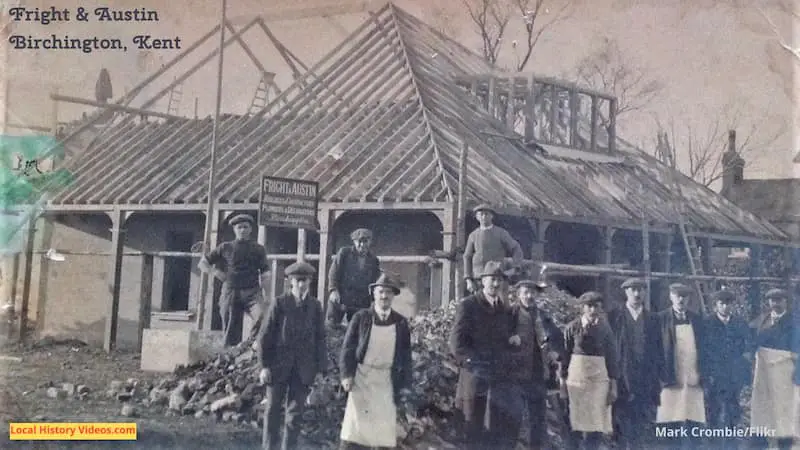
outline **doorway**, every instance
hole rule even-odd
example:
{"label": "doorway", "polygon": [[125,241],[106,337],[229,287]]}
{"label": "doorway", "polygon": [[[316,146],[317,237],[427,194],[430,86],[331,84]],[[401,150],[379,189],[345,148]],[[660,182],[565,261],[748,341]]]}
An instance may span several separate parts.
{"label": "doorway", "polygon": [[[165,272],[162,305],[162,311],[188,311],[192,268],[192,258],[186,257],[167,257],[164,263]],[[168,231],[166,241],[167,251],[182,252],[190,252],[195,239],[194,233],[185,231]]]}

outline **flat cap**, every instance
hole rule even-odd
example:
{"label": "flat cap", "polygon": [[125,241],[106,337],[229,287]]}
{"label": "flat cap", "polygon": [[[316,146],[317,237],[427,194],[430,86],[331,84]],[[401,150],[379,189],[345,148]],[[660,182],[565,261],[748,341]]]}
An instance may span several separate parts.
{"label": "flat cap", "polygon": [[503,262],[499,261],[490,261],[485,264],[483,270],[475,277],[480,278],[490,276],[495,276],[502,277],[508,279],[511,274]]}
{"label": "flat cap", "polygon": [[517,289],[522,287],[526,287],[537,290],[543,290],[548,286],[547,283],[540,281],[536,281],[528,279],[524,279],[517,282],[513,287],[513,289]]}
{"label": "flat cap", "polygon": [[582,305],[601,304],[605,301],[602,294],[596,291],[587,291],[581,295],[578,299],[578,304]]}
{"label": "flat cap", "polygon": [[621,287],[622,289],[635,288],[646,288],[646,283],[644,279],[638,278],[629,278],[622,283]]}
{"label": "flat cap", "polygon": [[234,226],[240,223],[248,223],[252,226],[255,222],[254,218],[247,214],[238,214],[229,219],[230,226]]}
{"label": "flat cap", "polygon": [[299,261],[301,262],[296,262],[288,266],[285,270],[285,275],[288,276],[309,277],[315,275],[316,271],[313,266],[305,262]]}
{"label": "flat cap", "polygon": [[786,290],[778,288],[774,288],[769,290],[765,293],[765,298],[769,299],[778,298],[788,299],[789,297],[788,293]]}
{"label": "flat cap", "polygon": [[670,292],[674,292],[680,294],[690,294],[692,293],[692,289],[688,286],[682,283],[673,283],[669,285],[669,290]]}
{"label": "flat cap", "polygon": [[735,302],[736,298],[733,292],[726,290],[721,290],[715,292],[710,295],[713,301],[725,303],[731,303]]}
{"label": "flat cap", "polygon": [[395,295],[399,295],[400,293],[399,283],[397,282],[384,272],[383,272],[375,282],[369,285],[370,292],[376,287],[389,287]]}
{"label": "flat cap", "polygon": [[368,239],[372,239],[373,235],[371,231],[371,230],[364,228],[359,228],[352,232],[350,236],[352,241],[353,240]]}
{"label": "flat cap", "polygon": [[497,216],[497,212],[489,205],[484,203],[485,204],[480,204],[474,208],[473,209],[473,213],[477,213],[481,211],[486,211],[491,213]]}

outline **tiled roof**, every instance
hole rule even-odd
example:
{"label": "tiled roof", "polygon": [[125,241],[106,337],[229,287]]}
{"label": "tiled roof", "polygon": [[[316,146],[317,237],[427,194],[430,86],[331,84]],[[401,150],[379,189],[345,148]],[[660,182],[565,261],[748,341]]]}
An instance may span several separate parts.
{"label": "tiled roof", "polygon": [[[677,217],[665,205],[673,200],[670,169],[632,147],[620,144],[620,156],[606,160],[555,151],[546,154],[522,142],[522,138],[490,115],[452,79],[458,76],[492,71],[481,58],[389,3],[350,37],[345,45],[334,51],[257,116],[226,116],[221,123],[218,157],[218,201],[228,203],[258,201],[260,177],[266,175],[319,181],[321,202],[365,202],[456,201],[460,149],[469,145],[469,161],[464,191],[469,200],[541,215],[600,219],[616,223],[640,223],[642,211],[656,221],[674,223]],[[206,203],[212,120],[173,120],[159,123],[124,122],[110,129],[68,165],[77,181],[50,201],[55,205]],[[682,191],[689,200],[688,223],[698,230],[783,239],[783,232],[705,188],[681,176]]]}

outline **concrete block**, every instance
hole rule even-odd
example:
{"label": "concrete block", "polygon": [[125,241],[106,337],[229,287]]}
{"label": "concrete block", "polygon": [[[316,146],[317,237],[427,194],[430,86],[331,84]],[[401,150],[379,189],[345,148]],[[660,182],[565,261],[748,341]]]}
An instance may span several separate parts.
{"label": "concrete block", "polygon": [[163,329],[151,329],[144,329],[142,340],[141,359],[141,370],[156,372],[172,372],[179,365],[188,365],[212,357],[225,349],[222,331]]}

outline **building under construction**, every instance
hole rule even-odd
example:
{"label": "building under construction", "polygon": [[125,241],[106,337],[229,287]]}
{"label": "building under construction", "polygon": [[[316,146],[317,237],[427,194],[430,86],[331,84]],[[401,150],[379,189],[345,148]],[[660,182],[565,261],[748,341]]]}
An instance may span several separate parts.
{"label": "building under construction", "polygon": [[[358,226],[375,230],[375,250],[388,270],[399,274],[422,308],[435,307],[457,296],[458,242],[478,224],[461,214],[478,203],[489,203],[501,213],[499,221],[522,245],[527,259],[586,267],[579,277],[563,273],[563,284],[575,290],[598,286],[617,296],[614,274],[625,274],[620,268],[656,272],[709,272],[712,247],[751,247],[754,262],[762,246],[792,247],[785,233],[625,142],[615,134],[615,98],[564,82],[518,73],[498,73],[476,55],[390,3],[376,12],[339,46],[261,108],[244,115],[224,115],[219,125],[216,199],[211,246],[233,236],[223,219],[234,212],[257,213],[262,175],[318,181],[320,190],[319,230],[266,229],[266,242],[276,279],[273,291],[281,290],[279,271],[299,254],[318,267],[320,276],[316,287],[322,299],[330,257]],[[69,264],[49,262],[34,249],[26,293],[37,312],[37,325],[43,333],[67,335],[92,342],[116,341],[118,346],[136,346],[143,327],[194,327],[198,305],[197,258],[202,247],[211,151],[212,121],[116,108],[115,118],[89,139],[75,132],[66,141],[76,155],[65,163],[76,180],[47,203],[49,226],[43,242],[68,256]],[[206,301],[204,326],[219,327],[212,294]],[[653,295],[653,308],[664,306],[662,297]]]}

